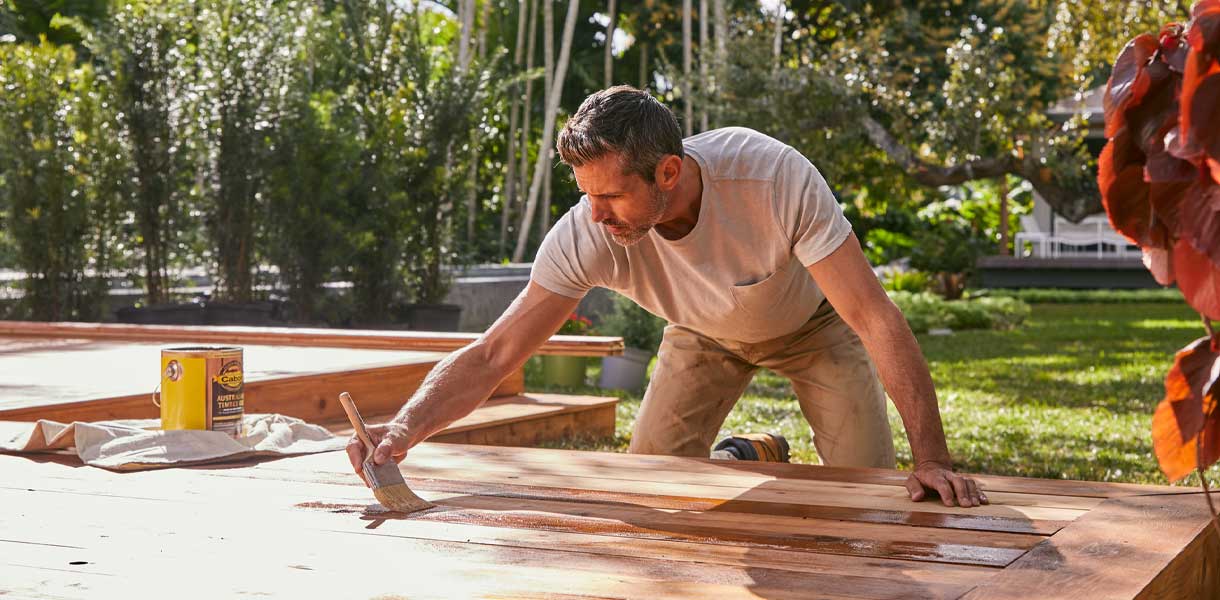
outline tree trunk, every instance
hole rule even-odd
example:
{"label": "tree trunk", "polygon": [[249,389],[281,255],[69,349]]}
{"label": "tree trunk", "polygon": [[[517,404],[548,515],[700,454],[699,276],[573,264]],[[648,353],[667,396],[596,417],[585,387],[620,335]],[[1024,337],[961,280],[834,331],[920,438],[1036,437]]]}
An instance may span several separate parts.
{"label": "tree trunk", "polygon": [[[507,170],[504,182],[504,192],[501,204],[501,214],[498,244],[498,255],[503,257],[506,252],[508,227],[517,192],[517,132],[520,104],[520,85],[513,85],[509,92],[510,102],[509,124],[506,139],[506,166]],[[520,74],[522,65],[524,41],[526,25],[527,3],[523,0],[518,1],[518,15],[517,32],[514,50],[514,59],[515,73]]]}
{"label": "tree trunk", "polygon": [[613,40],[616,27],[617,11],[617,0],[609,0],[608,7],[608,17],[609,21],[607,26],[604,56],[604,87],[608,88],[613,85]]}
{"label": "tree trunk", "polygon": [[[699,82],[697,88],[700,93],[706,94],[709,79],[708,60],[709,56],[708,49],[709,32],[708,21],[708,0],[700,0],[699,7]],[[709,119],[706,107],[706,101],[699,108],[700,131],[707,131],[709,127]]]}
{"label": "tree trunk", "polygon": [[682,91],[684,110],[684,132],[687,137],[693,135],[694,118],[692,84],[691,86],[692,58],[692,0],[683,0],[682,11],[683,74],[684,80]]}
{"label": "tree trunk", "polygon": [[[727,55],[727,42],[728,30],[725,0],[714,0],[713,6],[714,14],[714,38],[715,48],[713,74],[713,93],[719,93],[721,83],[726,75]],[[720,125],[718,116],[716,126]]]}
{"label": "tree trunk", "polygon": [[570,57],[570,52],[577,14],[579,10],[579,0],[570,0],[565,22],[565,26],[552,87],[548,92],[544,121],[543,134],[541,141],[538,160],[536,164],[518,238],[513,259],[514,263],[523,260],[529,236],[529,229],[546,170],[550,166],[552,139],[562,90]]}
{"label": "tree trunk", "polygon": [[773,55],[775,63],[774,66],[777,71],[781,68],[782,43],[784,28],[784,22],[787,10],[784,3],[780,2],[776,8],[776,13],[774,16],[774,32]]}
{"label": "tree trunk", "polygon": [[[471,158],[467,176],[466,219],[465,239],[468,245],[475,244],[475,233],[478,211],[480,146],[481,142],[481,128],[476,127],[471,137]],[[467,11],[467,21],[472,27],[479,27],[477,48],[480,60],[485,59],[486,39],[487,10],[490,6],[492,0],[483,0],[484,12],[483,25],[479,26],[474,18],[476,11],[477,0],[469,0]],[[468,40],[474,32],[466,33]],[[469,68],[469,58],[466,67]]]}
{"label": "tree trunk", "polygon": [[1007,175],[1002,175],[998,179],[999,220],[999,254],[1003,256],[1010,256],[1009,247],[1009,223],[1008,188]]}
{"label": "tree trunk", "polygon": [[458,53],[458,65],[460,71],[465,71],[469,65],[471,59],[470,48],[471,37],[474,22],[475,4],[476,0],[458,0],[458,12],[460,31]]}
{"label": "tree trunk", "polygon": [[[518,187],[520,197],[515,203],[523,209],[525,197],[528,193],[529,185],[528,154],[530,137],[532,133],[531,126],[531,119],[533,106],[532,97],[532,80],[525,82],[526,87],[522,120],[522,131],[521,135],[519,173],[520,181]],[[534,67],[538,13],[537,9],[539,0],[530,0],[529,23],[527,34],[526,71],[532,71]],[[543,93],[545,98],[546,89]]]}
{"label": "tree trunk", "polygon": [[649,44],[646,42],[640,42],[640,49],[639,74],[639,89],[645,89],[648,87],[649,61]]}
{"label": "tree trunk", "polygon": [[[554,37],[553,4],[552,0],[544,0],[544,30],[543,34],[544,46],[544,88],[551,91],[553,85],[555,68],[554,61]],[[541,196],[541,209],[539,213],[539,239],[544,238],[549,229],[552,169],[548,166],[545,172]],[[548,141],[547,153],[551,152]]]}

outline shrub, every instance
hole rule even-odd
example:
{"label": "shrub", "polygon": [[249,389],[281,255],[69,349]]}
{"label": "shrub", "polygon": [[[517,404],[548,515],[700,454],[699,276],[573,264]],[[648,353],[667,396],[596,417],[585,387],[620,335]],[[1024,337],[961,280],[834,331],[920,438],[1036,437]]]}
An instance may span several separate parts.
{"label": "shrub", "polygon": [[557,333],[563,335],[597,335],[597,331],[594,328],[590,319],[573,312],[559,329]]}
{"label": "shrub", "polygon": [[946,301],[939,296],[928,292],[916,293],[898,291],[889,293],[890,297],[904,314],[913,332],[920,333],[939,328],[947,328],[955,330],[976,329],[1011,329],[1021,324],[1030,313],[1030,307],[1022,301],[1012,298],[982,298],[967,300]]}
{"label": "shrub", "polygon": [[1050,303],[1071,304],[1080,303],[1103,304],[1142,303],[1170,303],[1177,304],[1183,302],[1180,292],[1175,289],[1094,290],[1078,290],[1043,288],[1015,289],[982,289],[969,291],[968,296],[972,298],[1014,298],[1029,303]]}
{"label": "shrub", "polygon": [[621,295],[616,295],[614,299],[614,311],[603,320],[602,331],[607,335],[621,336],[626,347],[656,352],[661,342],[666,321],[650,313],[630,299]]}
{"label": "shrub", "polygon": [[932,284],[932,278],[928,273],[916,270],[901,271],[893,270],[883,277],[883,287],[888,291],[899,291],[917,293],[929,291]]}

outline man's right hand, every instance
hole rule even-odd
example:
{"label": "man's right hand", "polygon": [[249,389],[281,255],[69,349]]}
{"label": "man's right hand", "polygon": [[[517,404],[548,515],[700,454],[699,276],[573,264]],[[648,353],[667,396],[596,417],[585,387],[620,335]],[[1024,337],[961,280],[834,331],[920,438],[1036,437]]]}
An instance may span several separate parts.
{"label": "man's right hand", "polygon": [[[410,445],[405,425],[393,421],[384,424],[367,426],[367,430],[375,449],[373,456],[374,463],[378,465],[391,461],[399,463],[405,458]],[[367,455],[364,445],[354,433],[346,446],[346,450],[354,470],[369,487],[370,483],[363,473],[363,464]]]}

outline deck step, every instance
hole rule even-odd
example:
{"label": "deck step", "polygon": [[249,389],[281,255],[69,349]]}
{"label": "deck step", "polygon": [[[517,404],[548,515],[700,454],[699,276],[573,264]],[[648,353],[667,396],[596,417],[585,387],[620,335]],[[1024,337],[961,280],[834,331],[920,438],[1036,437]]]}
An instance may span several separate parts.
{"label": "deck step", "polygon": [[[490,399],[482,406],[428,440],[437,442],[505,446],[533,446],[574,436],[587,437],[609,437],[614,435],[617,397],[529,393],[524,395],[501,396]],[[320,424],[339,435],[351,435],[352,429],[345,419],[333,419]],[[394,412],[364,416],[369,423],[379,423],[390,419]]]}

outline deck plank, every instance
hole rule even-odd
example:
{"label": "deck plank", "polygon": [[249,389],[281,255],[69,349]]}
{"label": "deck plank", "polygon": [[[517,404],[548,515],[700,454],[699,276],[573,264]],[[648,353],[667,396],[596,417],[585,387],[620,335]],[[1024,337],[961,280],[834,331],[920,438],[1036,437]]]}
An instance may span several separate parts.
{"label": "deck plank", "polygon": [[[1215,555],[1200,527],[1201,498],[1186,495],[1144,496],[1130,494],[1110,499],[1074,494],[1082,489],[1068,482],[1060,495],[1053,480],[1036,484],[1037,493],[999,492],[1001,500],[1025,500],[988,528],[988,515],[979,510],[903,500],[878,519],[865,517],[895,484],[864,471],[857,480],[836,475],[821,482],[817,466],[786,465],[764,472],[737,469],[731,462],[594,453],[425,443],[413,449],[402,468],[417,492],[439,506],[410,516],[385,512],[353,475],[342,452],[266,461],[244,460],[229,466],[121,473],[62,464],[53,457],[0,457],[0,593],[39,598],[130,597],[184,589],[214,597],[248,594],[302,597],[688,598],[692,597],[865,598],[1051,597],[1034,592],[1076,588],[1075,598],[1099,596],[1079,591],[1104,577],[1135,584],[1086,588],[1126,599],[1157,591],[1177,593],[1205,590]],[[1034,533],[1034,520],[1023,510],[1074,514],[1050,533]],[[826,506],[825,497],[847,504],[854,497],[858,505]],[[974,518],[973,528],[945,525]],[[1017,520],[1028,523],[1024,531],[1013,531]]]}
{"label": "deck plank", "polygon": [[[477,333],[384,330],[352,330],[284,327],[143,325],[129,324],[60,322],[0,321],[0,336],[12,337],[61,338],[139,342],[174,342],[186,340],[196,343],[235,345],[269,345],[435,352],[452,352],[468,345],[480,337]],[[588,356],[622,355],[623,343],[620,337],[598,336],[553,335],[538,348],[537,354]]]}

